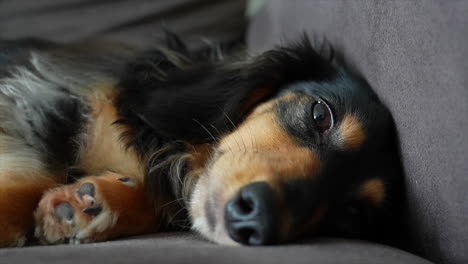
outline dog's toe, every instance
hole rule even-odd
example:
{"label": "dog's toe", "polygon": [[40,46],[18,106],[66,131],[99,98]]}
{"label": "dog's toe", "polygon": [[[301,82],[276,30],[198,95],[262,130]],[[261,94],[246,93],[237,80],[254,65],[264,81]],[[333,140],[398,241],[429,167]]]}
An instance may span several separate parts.
{"label": "dog's toe", "polygon": [[81,197],[87,195],[94,198],[95,196],[95,187],[93,183],[89,182],[84,182],[86,183],[81,184],[77,191],[78,195]]}
{"label": "dog's toe", "polygon": [[74,215],[74,209],[70,203],[68,202],[63,202],[59,204],[54,208],[54,214],[58,219],[63,220],[67,220],[69,221],[73,219]]}

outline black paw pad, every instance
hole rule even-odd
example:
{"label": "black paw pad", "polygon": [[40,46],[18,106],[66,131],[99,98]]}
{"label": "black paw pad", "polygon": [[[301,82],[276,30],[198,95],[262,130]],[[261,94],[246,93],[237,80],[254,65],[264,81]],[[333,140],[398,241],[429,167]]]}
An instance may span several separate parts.
{"label": "black paw pad", "polygon": [[102,211],[102,207],[98,206],[94,207],[90,207],[83,209],[83,212],[89,215],[96,216]]}
{"label": "black paw pad", "polygon": [[95,195],[95,188],[94,184],[87,182],[89,183],[84,183],[78,188],[77,192],[80,197],[85,196],[83,195],[88,195],[92,197],[96,196]]}
{"label": "black paw pad", "polygon": [[69,202],[63,202],[61,203],[55,207],[54,212],[55,216],[61,220],[69,220],[73,219],[74,214],[74,210],[72,206]]}

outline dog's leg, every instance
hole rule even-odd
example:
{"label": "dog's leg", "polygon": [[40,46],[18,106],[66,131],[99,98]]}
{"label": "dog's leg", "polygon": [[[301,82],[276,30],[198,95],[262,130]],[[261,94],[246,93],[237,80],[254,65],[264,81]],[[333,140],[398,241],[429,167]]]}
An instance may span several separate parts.
{"label": "dog's leg", "polygon": [[34,225],[33,212],[38,203],[43,192],[55,184],[51,181],[40,181],[36,182],[32,179],[29,183],[19,182],[5,183],[7,182],[1,182],[0,189],[0,247],[6,247],[21,246],[25,245],[27,233],[32,230]]}
{"label": "dog's leg", "polygon": [[83,178],[73,185],[68,185],[53,189],[44,194],[34,214],[36,222],[35,236],[44,244],[54,244],[67,242],[72,243],[83,243],[106,240],[122,236],[146,233],[156,230],[158,226],[158,216],[153,204],[146,195],[140,182],[136,178],[127,177],[114,173],[109,172],[99,176],[92,176]]}

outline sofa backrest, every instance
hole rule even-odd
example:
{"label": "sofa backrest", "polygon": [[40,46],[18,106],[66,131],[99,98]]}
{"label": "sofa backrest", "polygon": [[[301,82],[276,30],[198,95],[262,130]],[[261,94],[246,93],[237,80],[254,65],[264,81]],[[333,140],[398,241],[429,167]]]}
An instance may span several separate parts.
{"label": "sofa backrest", "polygon": [[368,1],[326,0],[321,1],[299,0],[292,1],[270,0],[251,21],[249,33],[249,46],[252,52],[258,52],[295,38],[304,31],[319,37],[325,36],[360,73],[364,75],[393,113],[399,132],[405,170],[409,204],[409,221],[414,244],[421,255],[439,263],[468,263],[468,1],[406,1],[400,0]]}

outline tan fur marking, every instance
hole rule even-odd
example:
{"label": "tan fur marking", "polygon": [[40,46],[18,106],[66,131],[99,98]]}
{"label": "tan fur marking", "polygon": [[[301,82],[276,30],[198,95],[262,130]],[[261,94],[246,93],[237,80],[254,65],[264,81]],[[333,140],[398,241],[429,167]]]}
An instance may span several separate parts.
{"label": "tan fur marking", "polygon": [[98,174],[104,171],[109,170],[125,175],[137,177],[141,182],[143,179],[143,168],[141,162],[138,157],[135,150],[131,147],[127,149],[121,138],[121,134],[125,131],[125,126],[112,124],[119,119],[117,112],[114,106],[112,100],[113,99],[111,94],[106,93],[106,98],[99,96],[89,99],[92,110],[91,118],[85,138],[86,140],[80,150],[80,158],[78,165],[90,174]]}
{"label": "tan fur marking", "polygon": [[211,144],[198,144],[200,145],[196,145],[192,146],[192,150],[190,151],[191,157],[189,161],[189,166],[192,172],[198,172],[200,171],[205,167],[206,163],[210,157],[213,148]]}
{"label": "tan fur marking", "polygon": [[254,107],[256,105],[267,97],[271,95],[273,91],[271,87],[261,87],[263,88],[258,88],[251,94],[249,96],[246,101],[246,102],[243,103],[243,107],[240,111],[243,115],[249,113]]}
{"label": "tan fur marking", "polygon": [[346,149],[350,149],[354,150],[359,148],[364,142],[366,137],[362,126],[358,120],[354,116],[350,115],[346,115],[343,120],[339,129],[343,144]]}
{"label": "tan fur marking", "polygon": [[104,82],[99,82],[92,85],[92,92],[90,93],[84,94],[83,96],[86,100],[91,101],[98,99],[103,100],[108,100],[110,101],[114,99],[116,95],[115,88],[116,83],[117,85],[117,81],[106,81]]}
{"label": "tan fur marking", "polygon": [[146,195],[141,182],[134,186],[129,186],[116,179],[123,176],[113,173],[107,173],[98,177],[94,177],[92,182],[95,184],[97,193],[96,198],[102,201],[105,207],[111,212],[117,216],[116,222],[112,227],[101,232],[98,231],[99,235],[108,239],[128,235],[135,235],[155,231],[159,224],[159,212],[156,212],[153,204]]}
{"label": "tan fur marking", "polygon": [[37,205],[44,191],[54,186],[59,182],[64,181],[64,173],[58,172],[53,173],[46,170],[46,165],[40,159],[40,154],[20,140],[4,134],[0,134],[0,247],[17,246],[22,246],[26,240],[26,233],[33,228],[34,224],[32,213],[34,209]]}
{"label": "tan fur marking", "polygon": [[[244,123],[235,131],[222,140],[220,146],[227,153],[228,159],[221,158],[218,162],[227,163],[231,164],[220,164],[215,167],[221,167],[225,170],[231,171],[232,176],[227,179],[228,183],[225,185],[234,186],[243,185],[258,180],[265,180],[273,186],[289,179],[308,176],[312,172],[317,170],[320,166],[320,162],[317,156],[308,149],[298,145],[295,139],[283,130],[277,122],[275,113],[266,113]],[[235,168],[229,169],[234,165],[231,163],[235,163]],[[231,158],[230,152],[235,153]]]}
{"label": "tan fur marking", "polygon": [[[43,192],[47,189],[52,187],[56,184],[54,182],[43,178],[43,182],[34,182],[30,183],[26,182],[17,182],[13,184],[2,183],[0,187],[0,228],[1,232],[0,239],[0,247],[17,246],[21,246],[25,241],[26,233],[33,227],[34,223],[32,212],[37,205]],[[6,178],[5,174],[2,178]]]}
{"label": "tan fur marking", "polygon": [[376,206],[380,206],[383,202],[385,197],[385,186],[382,180],[377,178],[375,178],[367,181],[362,184],[359,188],[358,194],[361,198],[369,200],[372,204]]}

